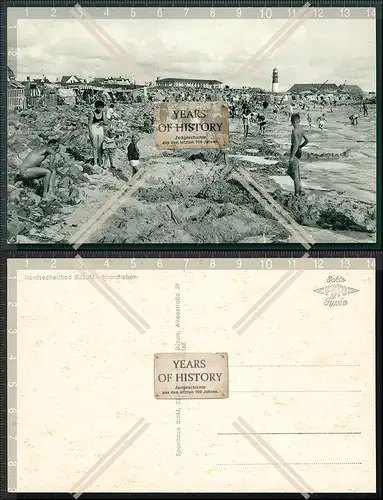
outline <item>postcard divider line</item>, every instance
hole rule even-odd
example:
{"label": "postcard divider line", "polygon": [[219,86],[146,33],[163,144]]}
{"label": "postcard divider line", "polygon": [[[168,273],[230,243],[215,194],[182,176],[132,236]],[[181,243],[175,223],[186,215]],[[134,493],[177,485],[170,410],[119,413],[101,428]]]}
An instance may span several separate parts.
{"label": "postcard divider line", "polygon": [[230,259],[217,257],[205,258],[129,258],[83,258],[79,255],[74,258],[63,259],[59,258],[36,258],[14,259],[9,261],[16,270],[29,272],[38,271],[104,271],[123,271],[132,273],[140,271],[154,270],[163,271],[192,271],[196,270],[208,271],[254,270],[273,271],[318,270],[333,272],[338,272],[350,270],[376,270],[378,261],[372,257],[357,258],[353,257],[331,258],[310,258],[306,257],[276,258],[271,257],[257,258],[234,258]]}

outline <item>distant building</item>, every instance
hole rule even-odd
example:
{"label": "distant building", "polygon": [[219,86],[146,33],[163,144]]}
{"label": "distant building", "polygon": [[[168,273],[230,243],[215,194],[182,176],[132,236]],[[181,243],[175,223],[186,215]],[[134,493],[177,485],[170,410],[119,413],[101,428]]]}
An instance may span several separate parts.
{"label": "distant building", "polygon": [[33,79],[33,82],[37,84],[50,84],[51,82],[44,76],[43,78],[39,79]]}
{"label": "distant building", "polygon": [[164,79],[157,78],[156,83],[157,87],[175,88],[180,87],[189,87],[199,89],[220,89],[223,85],[221,81],[208,79],[197,79],[175,78],[162,78]]}
{"label": "distant building", "polygon": [[342,94],[343,93],[350,95],[354,97],[362,97],[366,94],[365,93],[358,85],[344,85],[341,90],[342,90]]}
{"label": "distant building", "polygon": [[267,92],[266,90],[259,87],[254,87],[251,89],[253,93],[262,94],[266,94]]}
{"label": "distant building", "polygon": [[77,85],[82,83],[82,80],[75,75],[71,75],[67,76],[63,76],[61,79],[61,85]]}
{"label": "distant building", "polygon": [[336,93],[339,89],[337,85],[333,83],[305,83],[303,84],[294,84],[287,92],[292,94],[311,93],[309,92],[315,93],[319,91],[322,94]]}

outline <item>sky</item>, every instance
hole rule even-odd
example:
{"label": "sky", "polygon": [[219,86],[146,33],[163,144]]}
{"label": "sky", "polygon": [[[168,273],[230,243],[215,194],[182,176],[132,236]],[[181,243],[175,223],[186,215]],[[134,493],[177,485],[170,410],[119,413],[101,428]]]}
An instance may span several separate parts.
{"label": "sky", "polygon": [[[375,21],[366,19],[307,19],[275,50],[253,66],[251,71],[244,72],[242,68],[269,40],[287,21],[283,19],[262,20],[258,19],[184,19],[180,20],[160,19],[96,19],[97,28],[93,32],[76,19],[66,19],[19,19],[17,23],[17,79],[40,78],[43,72],[52,82],[64,75],[74,74],[82,78],[116,76],[123,76],[140,83],[166,77],[217,79],[230,86],[251,86],[271,90],[271,74],[274,67],[279,69],[279,91],[286,91],[295,83],[343,83],[359,85],[364,91],[376,91],[376,50]],[[102,30],[109,35],[109,44],[105,45],[104,38],[100,40]],[[92,16],[92,9],[87,10]]]}

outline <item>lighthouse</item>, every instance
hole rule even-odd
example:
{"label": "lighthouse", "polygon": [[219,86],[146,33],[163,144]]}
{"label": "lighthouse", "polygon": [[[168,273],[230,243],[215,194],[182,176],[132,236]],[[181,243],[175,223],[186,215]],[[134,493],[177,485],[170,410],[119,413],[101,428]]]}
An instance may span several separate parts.
{"label": "lighthouse", "polygon": [[278,93],[279,91],[278,76],[278,72],[277,68],[274,68],[272,74],[272,93]]}

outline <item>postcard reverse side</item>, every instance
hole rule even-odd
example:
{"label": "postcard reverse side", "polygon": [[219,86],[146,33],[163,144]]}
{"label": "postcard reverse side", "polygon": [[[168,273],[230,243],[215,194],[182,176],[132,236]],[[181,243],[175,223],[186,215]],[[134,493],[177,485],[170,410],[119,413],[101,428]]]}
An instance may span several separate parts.
{"label": "postcard reverse side", "polygon": [[275,267],[271,270],[219,269],[170,269],[171,263],[163,259],[161,269],[133,269],[129,260],[122,271],[84,259],[81,266],[69,268],[67,261],[55,260],[55,267],[23,267],[23,261],[10,261],[9,274],[18,277],[11,284],[17,291],[17,349],[17,402],[17,472],[17,492],[217,492],[374,492],[376,482],[375,459],[375,275],[373,269],[314,269],[294,272]]}

